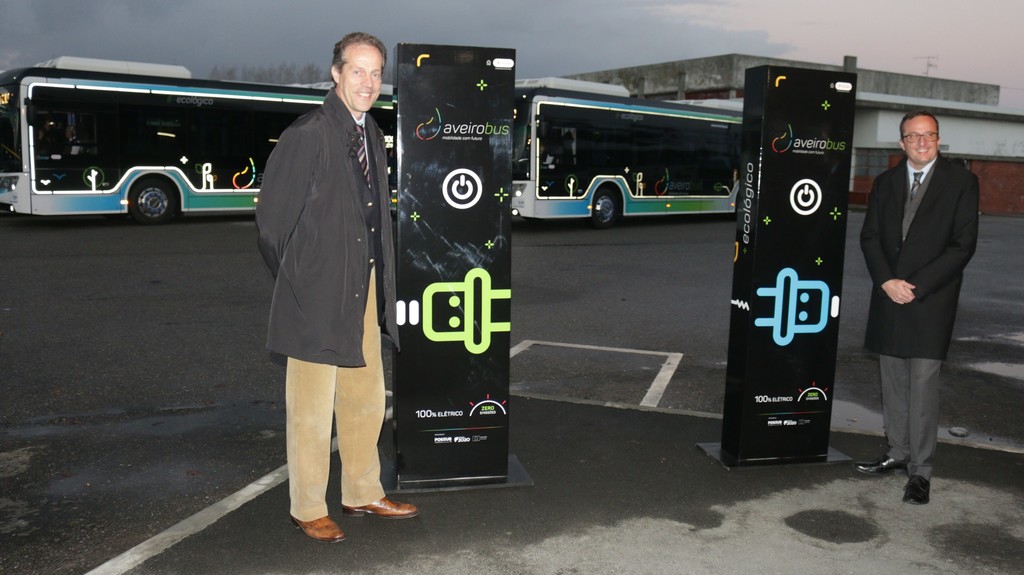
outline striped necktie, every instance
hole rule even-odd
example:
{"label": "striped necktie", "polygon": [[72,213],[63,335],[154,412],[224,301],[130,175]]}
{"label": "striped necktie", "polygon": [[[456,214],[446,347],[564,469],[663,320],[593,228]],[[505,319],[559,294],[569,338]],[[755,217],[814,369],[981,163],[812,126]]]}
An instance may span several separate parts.
{"label": "striped necktie", "polygon": [[918,171],[914,173],[914,177],[912,185],[910,191],[910,198],[912,201],[915,197],[919,189],[921,184],[921,179],[924,172]]}
{"label": "striped necktie", "polygon": [[360,144],[357,153],[357,158],[361,167],[362,173],[367,182],[369,183],[369,179],[367,155],[365,134],[364,127],[357,124],[356,128],[359,134]]}

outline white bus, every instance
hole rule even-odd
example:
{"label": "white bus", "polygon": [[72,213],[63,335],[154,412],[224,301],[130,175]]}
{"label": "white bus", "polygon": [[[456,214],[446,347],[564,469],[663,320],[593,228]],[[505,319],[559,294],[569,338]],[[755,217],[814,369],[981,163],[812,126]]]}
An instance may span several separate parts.
{"label": "white bus", "polygon": [[622,216],[650,216],[687,213],[734,213],[736,196],[735,184],[740,157],[741,104],[729,102],[699,104],[635,99],[616,87],[555,79],[521,81],[517,83],[513,143],[513,167],[512,214],[528,218],[587,218],[595,228],[610,228]]}
{"label": "white bus", "polygon": [[[266,162],[281,132],[300,115],[321,104],[328,89],[200,80],[194,80],[184,67],[64,57],[38,66],[0,73],[0,211],[38,215],[127,214],[143,224],[164,223],[178,213],[253,211]],[[377,102],[386,111],[381,120],[384,133],[393,133],[394,116],[389,95]]]}

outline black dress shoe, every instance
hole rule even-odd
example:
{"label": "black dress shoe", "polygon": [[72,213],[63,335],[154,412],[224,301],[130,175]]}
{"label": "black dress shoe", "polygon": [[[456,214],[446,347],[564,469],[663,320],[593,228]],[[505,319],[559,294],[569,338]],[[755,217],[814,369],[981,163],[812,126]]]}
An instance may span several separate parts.
{"label": "black dress shoe", "polygon": [[856,470],[865,474],[876,475],[886,474],[898,470],[906,469],[906,463],[898,461],[886,455],[885,455],[874,461],[868,462],[859,462],[854,465]]}
{"label": "black dress shoe", "polygon": [[905,492],[902,500],[907,503],[922,505],[928,503],[930,499],[929,493],[930,489],[930,481],[919,475],[913,475],[905,486]]}

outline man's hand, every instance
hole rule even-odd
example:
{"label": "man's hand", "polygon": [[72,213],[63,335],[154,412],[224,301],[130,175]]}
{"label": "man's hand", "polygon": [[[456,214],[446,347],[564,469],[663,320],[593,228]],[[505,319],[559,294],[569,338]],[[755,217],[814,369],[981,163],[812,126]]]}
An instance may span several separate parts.
{"label": "man's hand", "polygon": [[899,279],[893,279],[885,282],[881,287],[885,293],[889,296],[892,301],[898,304],[904,304],[912,302],[915,299],[914,290],[916,286],[906,281]]}

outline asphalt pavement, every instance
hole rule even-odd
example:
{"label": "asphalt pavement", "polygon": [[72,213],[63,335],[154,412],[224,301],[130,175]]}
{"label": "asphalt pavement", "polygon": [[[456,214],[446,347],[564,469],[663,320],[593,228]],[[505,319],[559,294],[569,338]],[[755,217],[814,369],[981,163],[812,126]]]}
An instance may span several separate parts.
{"label": "asphalt pavement", "polygon": [[[191,218],[154,228],[94,218],[0,218],[0,571],[5,575],[99,573],[742,573],[1019,573],[1024,557],[1024,417],[1024,380],[1020,351],[1024,341],[1024,283],[1020,283],[1024,219],[984,216],[978,253],[968,270],[953,347],[944,368],[939,449],[930,505],[918,507],[900,502],[905,476],[869,477],[856,474],[849,462],[727,469],[696,446],[720,439],[732,224],[712,217],[629,222],[602,233],[568,222],[517,222],[514,227],[510,452],[529,481],[465,490],[394,494],[421,506],[423,515],[408,521],[341,518],[337,498],[329,502],[349,540],[333,546],[304,538],[288,521],[283,442],[283,371],[262,350],[271,283],[255,250],[252,218]],[[831,447],[851,459],[871,459],[884,452],[874,358],[860,347],[868,286],[854,239],[862,215],[852,213],[849,231]],[[386,460],[393,449],[386,426],[380,443]]]}
{"label": "asphalt pavement", "polygon": [[[939,472],[933,477],[932,502],[922,507],[901,502],[906,475],[861,476],[846,462],[727,469],[695,445],[719,440],[720,420],[665,411],[519,397],[513,398],[511,452],[529,477],[529,484],[421,493],[392,492],[392,497],[417,503],[422,515],[405,521],[342,517],[339,496],[329,497],[329,506],[348,539],[331,545],[306,538],[287,519],[287,483],[280,482],[250,498],[241,493],[237,509],[218,516],[192,518],[91,572],[143,574],[420,574],[424,575],[636,573],[640,574],[805,573],[828,574],[865,573],[946,574],[1019,573],[1024,560],[1023,458],[1020,454],[944,443],[938,449]],[[842,454],[870,459],[884,451],[884,441],[876,435],[833,432],[830,445]],[[328,492],[338,494],[336,482]]]}

